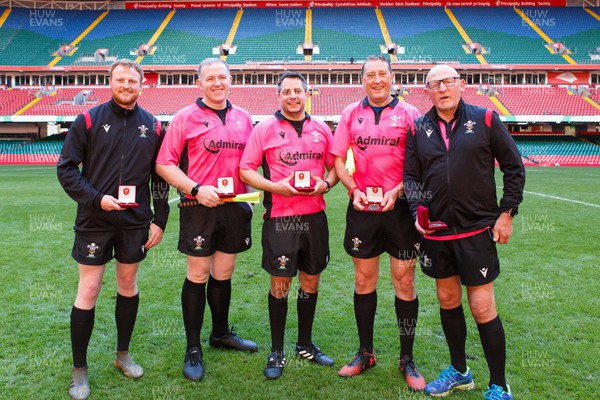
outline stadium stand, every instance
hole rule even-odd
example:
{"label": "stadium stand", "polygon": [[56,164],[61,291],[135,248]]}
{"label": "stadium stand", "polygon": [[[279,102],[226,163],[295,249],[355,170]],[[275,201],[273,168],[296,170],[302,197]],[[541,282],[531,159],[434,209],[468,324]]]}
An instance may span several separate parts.
{"label": "stadium stand", "polygon": [[340,115],[344,108],[353,102],[360,101],[364,96],[364,90],[360,87],[354,86],[346,87],[319,86],[319,93],[312,96],[312,111],[314,115]]}
{"label": "stadium stand", "polygon": [[[106,88],[59,88],[54,96],[43,96],[39,102],[24,112],[23,115],[77,115],[93,107],[110,99],[110,89]],[[85,99],[83,104],[76,104],[75,97],[80,93]]]}
{"label": "stadium stand", "polygon": [[61,10],[53,9],[35,9],[13,8],[4,24],[0,30],[0,65],[41,66],[46,65],[54,59],[53,53],[62,45],[70,43],[88,26],[100,15],[100,11]]}
{"label": "stadium stand", "polygon": [[[69,65],[110,65],[116,58],[130,58],[134,59],[138,56],[135,52],[140,45],[145,44],[152,36],[168,14],[168,10],[140,10],[136,11],[122,10],[111,10],[103,20],[80,41],[78,50],[70,57],[64,57],[56,64],[60,66]],[[98,49],[108,49],[107,55],[103,60],[95,59],[95,54]],[[82,28],[77,34],[84,30]]]}
{"label": "stadium stand", "polygon": [[23,90],[21,89],[8,89],[6,90],[0,90],[0,115],[4,115],[8,116],[13,114],[19,110],[28,103],[35,98],[36,90],[32,89]]}
{"label": "stadium stand", "polygon": [[[164,120],[195,101],[201,94],[196,85],[174,86],[169,83],[192,83],[194,73],[190,68],[206,57],[217,56],[222,44],[227,43],[234,47],[227,55],[228,64],[233,65],[236,82],[270,82],[285,69],[309,70],[320,78],[310,78],[311,82],[335,82],[339,85],[312,84],[311,113],[334,122],[347,105],[365,97],[362,87],[356,84],[360,64],[367,55],[385,53],[387,43],[397,54],[388,51],[402,82],[400,98],[425,113],[432,107],[423,86],[410,83],[422,81],[425,71],[432,63],[453,62],[471,83],[462,94],[465,101],[506,115],[510,129],[521,131],[524,117],[534,116],[533,133],[514,135],[526,165],[600,165],[600,133],[581,133],[581,122],[576,129],[581,139],[565,135],[563,131],[574,132],[574,128],[566,129],[556,119],[592,121],[600,114],[600,91],[597,86],[598,72],[593,64],[600,64],[600,22],[581,7],[504,8],[500,7],[438,8],[318,8],[311,8],[312,24],[307,26],[306,8],[278,8],[155,10],[116,10],[104,11],[12,9],[0,29],[0,66],[34,67],[30,75],[8,68],[0,73],[0,116],[6,121],[21,110],[20,118],[43,117],[27,121],[43,121],[56,116],[66,121],[86,110],[110,99],[110,89],[104,86],[45,86],[46,77],[58,77],[58,82],[90,82],[118,57],[137,59],[152,73],[139,98],[139,104]],[[0,163],[55,163],[64,135],[55,135],[50,138],[29,142],[16,136],[8,141],[0,141]],[[260,119],[279,108],[275,85],[232,85],[230,100]],[[544,81],[545,72],[549,82],[556,82],[556,74],[572,59],[550,52],[543,34],[571,49],[569,56],[579,64],[590,64],[580,70],[565,68],[576,81],[570,86],[486,84],[502,78],[522,82]],[[310,57],[297,53],[306,39],[320,49]],[[76,50],[57,59],[52,53],[76,40]],[[31,131],[38,137],[45,131],[33,122]],[[472,68],[472,64],[491,63],[489,68]],[[544,33],[535,32],[526,19],[537,25]],[[43,67],[53,68],[55,62],[57,72],[48,73]],[[556,135],[542,136],[548,130],[557,130]],[[578,94],[589,91],[589,102]],[[585,130],[594,130],[593,124],[589,122]],[[108,51],[98,56],[99,48]]]}
{"label": "stadium stand", "polygon": [[[568,94],[566,88],[546,85],[536,86],[494,86],[497,92],[496,96],[508,109],[512,115],[597,115],[600,111],[584,101],[582,97]],[[47,115],[74,116],[98,104],[110,100],[110,90],[105,87],[80,87],[74,88],[62,87],[52,96],[43,96],[39,102],[26,111],[22,115]],[[200,95],[198,88],[193,86],[167,86],[145,87],[139,99],[140,105],[159,115],[172,115],[179,110],[195,101]],[[346,105],[363,97],[362,86],[328,85],[317,85],[318,94],[313,96],[313,115],[339,115]],[[251,114],[267,115],[277,108],[276,91],[273,85],[265,86],[232,86],[231,101],[247,109]],[[0,115],[11,115],[35,97],[35,91],[31,89],[0,91]],[[422,86],[404,85],[402,95],[405,101],[413,105],[422,113],[427,112],[432,106]],[[468,85],[463,93],[463,97],[466,102],[492,109],[502,116],[502,111],[485,95],[478,92],[479,87]],[[76,104],[75,98],[80,93],[85,101],[84,104]]]}
{"label": "stadium stand", "polygon": [[[478,63],[473,54],[466,54],[461,46],[463,40],[442,8],[384,8],[382,11],[392,40],[400,47],[397,55],[399,62],[411,63],[457,62],[474,64]],[[427,23],[415,23],[415,21],[421,21]]]}
{"label": "stadium stand", "polygon": [[547,85],[539,85],[533,86],[526,85],[522,86],[503,86],[498,89],[501,93],[496,96],[513,114],[518,115],[598,115],[599,111],[588,103],[580,96],[568,94],[566,88]]}
{"label": "stadium stand", "polygon": [[596,20],[582,8],[576,7],[550,7],[546,8],[526,8],[520,9],[528,16],[551,38],[556,42],[560,42],[567,46],[570,50],[570,55],[577,63],[586,64],[600,64],[600,60],[591,60],[589,54],[593,52],[598,52],[597,48],[600,47],[600,21]]}
{"label": "stadium stand", "polygon": [[233,44],[237,46],[236,53],[228,56],[227,61],[232,64],[239,64],[247,62],[268,60],[287,61],[293,60],[298,61],[305,59],[302,54],[296,54],[297,47],[303,43],[305,34],[305,9],[287,8],[278,8],[276,9],[250,9],[244,10]]}
{"label": "stadium stand", "polygon": [[142,61],[141,65],[183,65],[187,64],[198,65],[204,58],[213,57],[212,49],[217,48],[225,41],[236,14],[236,10],[226,9],[194,10],[176,11],[170,22],[155,43],[156,49],[153,55],[146,56]]}
{"label": "stadium stand", "polygon": [[544,47],[545,41],[511,8],[486,7],[472,8],[452,8],[452,11],[473,42],[481,44],[487,51],[483,56],[489,64],[501,64],[505,63],[516,64],[567,64],[566,60],[558,54],[552,54]]}
{"label": "stadium stand", "polygon": [[376,15],[373,8],[336,8],[318,8],[313,10],[312,17],[313,25],[312,32],[313,42],[319,46],[321,54],[313,54],[313,60],[343,61],[349,62],[351,58],[355,60],[361,60],[372,54],[380,53],[379,45],[385,43],[383,38]]}
{"label": "stadium stand", "polygon": [[592,166],[600,166],[600,146],[573,137],[560,135],[560,136],[522,136],[515,136],[515,140],[520,153],[524,159],[528,161],[530,165],[569,165]]}
{"label": "stadium stand", "polygon": [[57,163],[59,154],[63,144],[65,135],[53,135],[37,141],[21,141],[10,143],[6,141],[0,141],[0,164],[44,164],[48,165]]}

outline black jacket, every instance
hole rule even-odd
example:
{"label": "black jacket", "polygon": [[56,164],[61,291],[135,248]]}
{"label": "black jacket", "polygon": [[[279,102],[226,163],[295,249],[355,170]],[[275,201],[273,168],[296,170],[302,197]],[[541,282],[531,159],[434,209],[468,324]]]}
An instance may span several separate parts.
{"label": "black jacket", "polygon": [[[448,124],[449,151],[445,146],[438,123],[439,119],[435,107],[416,120],[407,139],[404,173],[404,187],[411,211],[416,216],[417,205],[428,206],[430,221],[440,220],[448,224],[448,229],[439,231],[432,235],[450,235],[468,232],[489,226],[493,226],[500,213],[511,208],[517,210],[522,198],[525,180],[525,170],[515,143],[495,112],[464,103],[461,99],[456,113],[454,129],[450,130],[452,123]],[[498,206],[496,194],[495,170],[494,160],[497,160],[503,173],[504,193]]]}
{"label": "black jacket", "polygon": [[[162,140],[160,133],[160,122],[149,113],[137,105],[131,110],[123,109],[112,100],[91,109],[78,116],[67,134],[57,166],[58,179],[67,194],[78,203],[75,231],[108,231],[118,229],[133,229],[146,228],[153,222],[162,229],[166,227],[169,211],[168,196],[170,187],[155,171],[155,162]],[[117,211],[103,211],[99,205],[104,194],[118,198],[118,185],[136,185],[136,201],[140,207]],[[150,208],[151,191],[149,185],[152,178],[152,195],[155,213]],[[82,171],[78,170],[82,163]]]}

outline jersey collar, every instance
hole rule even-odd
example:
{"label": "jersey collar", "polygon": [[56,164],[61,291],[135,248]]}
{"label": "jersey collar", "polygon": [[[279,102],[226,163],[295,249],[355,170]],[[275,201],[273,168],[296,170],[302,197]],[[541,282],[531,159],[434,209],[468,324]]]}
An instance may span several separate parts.
{"label": "jersey collar", "polygon": [[[212,109],[206,105],[203,101],[203,97],[202,99],[201,97],[196,100],[196,103],[200,108],[205,109]],[[230,101],[228,100],[226,100],[226,108],[232,109],[232,105]]]}
{"label": "jersey collar", "polygon": [[117,104],[114,99],[111,98],[110,102],[110,106],[113,111],[119,116],[123,117],[128,118],[136,114],[139,108],[137,102],[136,102],[133,109],[126,109]]}
{"label": "jersey collar", "polygon": [[[281,110],[277,110],[274,114],[274,116],[278,119],[276,120],[282,121],[286,120],[285,116],[282,114]],[[307,113],[305,111],[305,119],[311,119],[311,116]]]}
{"label": "jersey collar", "polygon": [[[386,107],[395,108],[399,101],[399,99],[395,96],[393,96],[393,100],[391,102],[384,106],[382,107],[384,108]],[[368,96],[365,96],[361,103],[362,107],[365,108],[370,105],[368,101]]]}

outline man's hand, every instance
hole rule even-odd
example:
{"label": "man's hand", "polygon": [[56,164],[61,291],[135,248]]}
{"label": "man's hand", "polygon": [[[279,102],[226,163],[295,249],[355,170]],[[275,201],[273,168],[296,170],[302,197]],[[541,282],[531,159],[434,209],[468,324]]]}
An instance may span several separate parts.
{"label": "man's hand", "polygon": [[274,183],[272,192],[286,197],[290,197],[296,195],[301,195],[306,194],[297,191],[290,183],[294,176],[293,171],[289,176],[279,181]]}
{"label": "man's hand", "polygon": [[397,186],[393,188],[384,194],[383,200],[381,204],[383,208],[382,212],[393,210],[396,202],[400,196],[404,193],[404,186],[402,181]]}
{"label": "man's hand", "polygon": [[325,181],[318,176],[315,175],[311,173],[311,177],[315,182],[314,189],[313,191],[308,193],[308,195],[319,195],[325,193],[325,192],[328,188],[328,187]]}
{"label": "man's hand", "polygon": [[360,211],[364,211],[365,208],[368,204],[368,202],[366,194],[359,189],[357,187],[352,194],[353,204],[355,210]]}
{"label": "man's hand", "polygon": [[217,188],[211,185],[199,186],[198,193],[196,194],[196,198],[200,204],[210,208],[218,206],[223,204],[220,197],[218,196],[218,192]]}
{"label": "man's hand", "polygon": [[150,228],[149,226],[150,234],[148,240],[144,245],[145,249],[149,249],[159,244],[161,241],[163,237],[163,230],[155,224],[151,222]]}
{"label": "man's hand", "polygon": [[108,195],[104,195],[101,200],[100,205],[103,211],[120,211],[125,210],[125,209],[119,206],[119,202],[118,199],[117,199],[112,196]]}
{"label": "man's hand", "polygon": [[493,231],[493,240],[500,244],[508,244],[509,240],[512,233],[512,217],[506,213],[502,212],[499,217],[494,226]]}
{"label": "man's hand", "polygon": [[415,219],[415,227],[417,231],[423,235],[429,235],[436,231],[434,230],[427,230],[421,227],[418,222],[418,218],[416,221]]}

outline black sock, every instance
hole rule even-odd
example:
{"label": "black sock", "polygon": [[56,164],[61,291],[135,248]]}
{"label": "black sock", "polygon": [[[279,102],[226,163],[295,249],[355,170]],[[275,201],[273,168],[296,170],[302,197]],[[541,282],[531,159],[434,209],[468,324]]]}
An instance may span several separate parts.
{"label": "black sock", "polygon": [[70,326],[73,361],[73,366],[76,368],[87,367],[87,362],[86,356],[89,342],[93,330],[95,313],[95,308],[88,310],[83,310],[73,306],[71,314],[71,322]]}
{"label": "black sock", "polygon": [[413,300],[407,301],[402,300],[397,297],[395,299],[395,309],[398,323],[400,338],[400,357],[408,356],[412,359],[413,344],[417,325],[418,313],[419,306],[418,297]]}
{"label": "black sock", "polygon": [[451,364],[457,371],[464,374],[467,371],[465,346],[467,333],[466,323],[462,303],[460,306],[453,309],[440,309],[441,322],[446,340],[449,348]]}
{"label": "black sock", "polygon": [[490,377],[489,386],[495,384],[502,387],[507,391],[505,373],[506,355],[505,334],[502,323],[498,315],[492,320],[482,324],[477,324],[480,338],[486,359],[490,372]]}
{"label": "black sock", "polygon": [[277,298],[269,291],[268,298],[268,304],[270,325],[272,345],[271,350],[272,352],[284,350],[284,337],[288,306],[287,297]]}
{"label": "black sock", "polygon": [[376,290],[371,293],[365,294],[360,294],[354,293],[354,308],[360,344],[360,351],[373,353],[373,336],[374,322],[377,304],[377,293]]}
{"label": "black sock", "polygon": [[115,308],[115,318],[117,329],[117,351],[128,351],[130,342],[137,316],[139,301],[139,293],[131,297],[122,296],[121,294],[117,293]]}
{"label": "black sock", "polygon": [[308,293],[299,288],[297,302],[298,326],[298,344],[309,347],[312,342],[311,336],[317,301],[318,296],[318,292],[314,293]]}
{"label": "black sock", "polygon": [[200,333],[202,328],[206,299],[205,289],[206,283],[194,283],[186,278],[183,285],[181,297],[183,316],[187,342],[187,351],[194,347],[200,347]]}
{"label": "black sock", "polygon": [[228,326],[228,314],[230,305],[231,293],[231,279],[223,280],[217,280],[211,276],[209,277],[206,294],[208,303],[211,310],[212,322],[212,334],[214,338],[221,338],[227,334]]}

